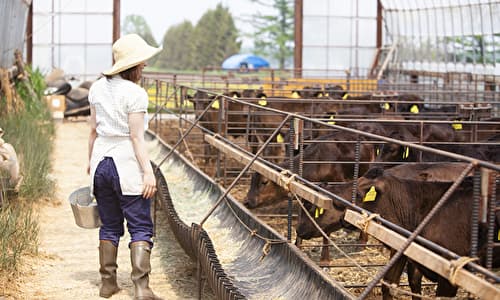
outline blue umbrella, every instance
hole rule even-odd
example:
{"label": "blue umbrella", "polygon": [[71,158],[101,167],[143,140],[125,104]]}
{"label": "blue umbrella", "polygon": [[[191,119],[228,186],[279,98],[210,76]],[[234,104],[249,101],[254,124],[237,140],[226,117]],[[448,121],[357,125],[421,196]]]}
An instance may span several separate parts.
{"label": "blue umbrella", "polygon": [[269,62],[259,56],[251,54],[235,54],[226,59],[222,64],[222,69],[238,69],[242,68],[251,69],[257,69],[262,68],[269,67]]}

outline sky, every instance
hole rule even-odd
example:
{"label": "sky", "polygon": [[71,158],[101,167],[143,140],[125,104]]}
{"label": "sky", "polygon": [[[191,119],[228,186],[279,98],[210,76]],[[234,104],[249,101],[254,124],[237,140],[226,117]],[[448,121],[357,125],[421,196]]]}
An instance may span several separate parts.
{"label": "sky", "polygon": [[[139,0],[121,0],[121,17],[122,21],[127,15],[133,14],[142,15],[150,27],[156,40],[160,42],[168,28],[173,25],[177,25],[185,20],[189,20],[194,26],[208,9],[215,9],[218,3],[222,3],[226,7],[228,7],[230,12],[235,20],[236,26],[241,32],[251,32],[252,28],[250,24],[243,22],[242,19],[247,19],[257,11],[268,14],[270,10],[253,3],[249,0]],[[243,39],[243,48],[252,46],[251,40]]]}

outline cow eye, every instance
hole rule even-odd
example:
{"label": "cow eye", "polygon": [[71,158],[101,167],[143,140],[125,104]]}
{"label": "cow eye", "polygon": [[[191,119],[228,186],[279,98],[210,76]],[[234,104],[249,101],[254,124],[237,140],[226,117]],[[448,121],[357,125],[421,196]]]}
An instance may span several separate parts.
{"label": "cow eye", "polygon": [[261,182],[262,185],[264,185],[268,184],[269,181],[267,179],[263,179]]}

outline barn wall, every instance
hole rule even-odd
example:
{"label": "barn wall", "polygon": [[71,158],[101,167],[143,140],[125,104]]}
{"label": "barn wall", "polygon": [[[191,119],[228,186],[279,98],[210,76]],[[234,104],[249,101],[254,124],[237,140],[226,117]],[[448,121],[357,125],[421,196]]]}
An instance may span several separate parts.
{"label": "barn wall", "polygon": [[0,67],[5,68],[12,66],[14,62],[14,51],[17,49],[24,51],[24,44],[26,28],[26,23],[29,7],[31,3],[31,0],[0,0],[0,11],[2,15],[0,19]]}

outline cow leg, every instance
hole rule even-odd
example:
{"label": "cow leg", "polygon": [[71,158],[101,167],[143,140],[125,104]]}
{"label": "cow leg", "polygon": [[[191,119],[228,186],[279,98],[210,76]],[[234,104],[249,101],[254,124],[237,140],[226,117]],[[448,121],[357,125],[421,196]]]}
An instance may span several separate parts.
{"label": "cow leg", "polygon": [[455,297],[457,292],[457,287],[452,285],[448,280],[441,276],[439,276],[437,281],[438,285],[436,291],[436,296],[439,297]]}
{"label": "cow leg", "polygon": [[[392,284],[399,284],[400,277],[403,271],[407,261],[407,259],[405,256],[401,256],[395,263],[388,271],[384,277],[384,279],[387,283]],[[393,299],[393,298],[390,292],[390,288],[385,285],[382,285],[382,292],[383,298],[384,300]],[[391,249],[391,253],[390,257],[392,258],[396,251]]]}
{"label": "cow leg", "polygon": [[[412,293],[417,294],[421,294],[421,289],[422,279],[423,275],[417,267],[412,261],[408,261],[407,266],[407,270],[408,280]],[[417,300],[421,299],[420,298],[420,297],[412,296],[412,299]]]}
{"label": "cow leg", "polygon": [[329,243],[328,239],[327,239],[323,237],[323,243],[320,261],[320,266],[328,266],[330,263],[330,256],[328,243]]}
{"label": "cow leg", "polygon": [[[358,239],[358,244],[367,244],[369,236],[366,232],[362,231],[361,230]],[[361,251],[365,249],[365,246],[363,245],[357,246],[357,251]]]}

